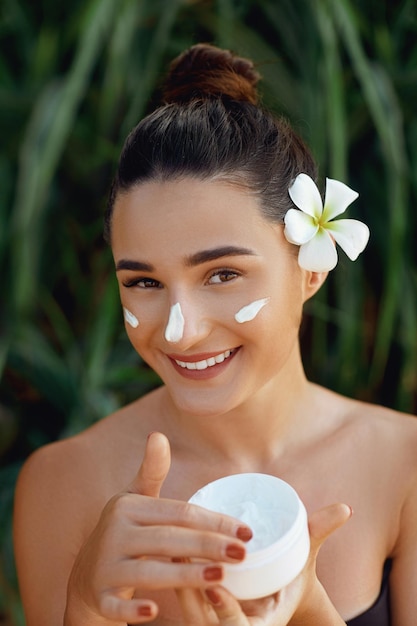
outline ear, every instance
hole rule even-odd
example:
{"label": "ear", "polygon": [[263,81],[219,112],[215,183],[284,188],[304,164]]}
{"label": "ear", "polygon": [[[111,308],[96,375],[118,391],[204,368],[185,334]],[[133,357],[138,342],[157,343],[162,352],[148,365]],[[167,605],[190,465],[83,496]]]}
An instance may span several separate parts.
{"label": "ear", "polygon": [[324,283],[328,275],[328,272],[315,272],[303,270],[304,274],[303,279],[303,302],[305,302],[318,292],[321,287]]}

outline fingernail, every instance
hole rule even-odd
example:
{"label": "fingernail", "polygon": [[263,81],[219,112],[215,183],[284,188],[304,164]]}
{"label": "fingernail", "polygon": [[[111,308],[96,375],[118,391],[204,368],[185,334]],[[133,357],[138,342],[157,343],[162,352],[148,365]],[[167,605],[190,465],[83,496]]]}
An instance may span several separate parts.
{"label": "fingernail", "polygon": [[235,560],[236,560],[240,561],[244,559],[246,553],[244,547],[236,544],[229,544],[226,548],[226,556]]}
{"label": "fingernail", "polygon": [[203,576],[206,581],[219,581],[222,579],[223,575],[223,571],[221,567],[217,566],[209,566],[211,567],[206,567],[203,572]]}
{"label": "fingernail", "polygon": [[149,605],[140,605],[138,608],[137,612],[138,616],[149,617],[152,615],[152,607]]}
{"label": "fingernail", "polygon": [[221,604],[221,599],[218,593],[213,589],[206,589],[204,592],[209,602],[214,605],[217,605]]}
{"label": "fingernail", "polygon": [[236,533],[236,537],[241,540],[247,542],[245,541],[249,541],[252,538],[253,534],[250,528],[246,526],[239,526],[237,529]]}

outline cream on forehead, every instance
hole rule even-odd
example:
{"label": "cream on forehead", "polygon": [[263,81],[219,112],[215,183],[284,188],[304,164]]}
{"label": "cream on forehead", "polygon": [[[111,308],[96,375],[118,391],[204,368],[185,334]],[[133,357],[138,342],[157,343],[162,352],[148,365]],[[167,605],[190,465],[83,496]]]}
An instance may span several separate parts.
{"label": "cream on forehead", "polygon": [[242,323],[250,321],[254,319],[262,308],[267,304],[270,299],[271,298],[267,297],[262,299],[257,300],[247,305],[242,308],[235,314],[235,318],[237,322]]}
{"label": "cream on forehead", "polygon": [[181,340],[183,336],[184,326],[185,321],[182,312],[180,303],[179,302],[171,307],[168,323],[165,330],[165,339],[171,343],[175,343]]}
{"label": "cream on forehead", "polygon": [[126,307],[123,307],[124,318],[129,325],[133,328],[135,328],[139,325],[139,321],[134,314],[129,311]]}

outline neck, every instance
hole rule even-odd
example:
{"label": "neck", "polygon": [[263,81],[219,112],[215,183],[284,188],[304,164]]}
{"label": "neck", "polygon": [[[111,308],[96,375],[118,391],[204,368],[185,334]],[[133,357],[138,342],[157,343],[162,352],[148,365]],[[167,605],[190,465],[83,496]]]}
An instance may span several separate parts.
{"label": "neck", "polygon": [[167,434],[171,441],[173,448],[177,447],[182,452],[208,459],[213,463],[220,461],[240,467],[244,464],[250,466],[263,465],[277,456],[297,438],[298,443],[307,430],[314,386],[306,380],[298,349],[279,373],[243,403],[226,413],[211,415],[198,416],[181,413],[176,408],[167,392],[163,393],[162,410]]}

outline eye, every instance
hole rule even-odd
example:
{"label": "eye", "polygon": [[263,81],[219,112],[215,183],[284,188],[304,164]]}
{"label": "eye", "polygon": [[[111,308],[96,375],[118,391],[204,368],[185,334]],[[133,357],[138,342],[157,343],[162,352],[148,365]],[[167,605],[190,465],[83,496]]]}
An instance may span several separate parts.
{"label": "eye", "polygon": [[210,284],[217,284],[229,282],[239,277],[241,275],[234,270],[222,269],[212,273],[207,282]]}
{"label": "eye", "polygon": [[147,277],[142,277],[144,278],[130,280],[123,283],[126,288],[138,287],[142,289],[159,289],[163,287],[160,282],[154,279]]}

